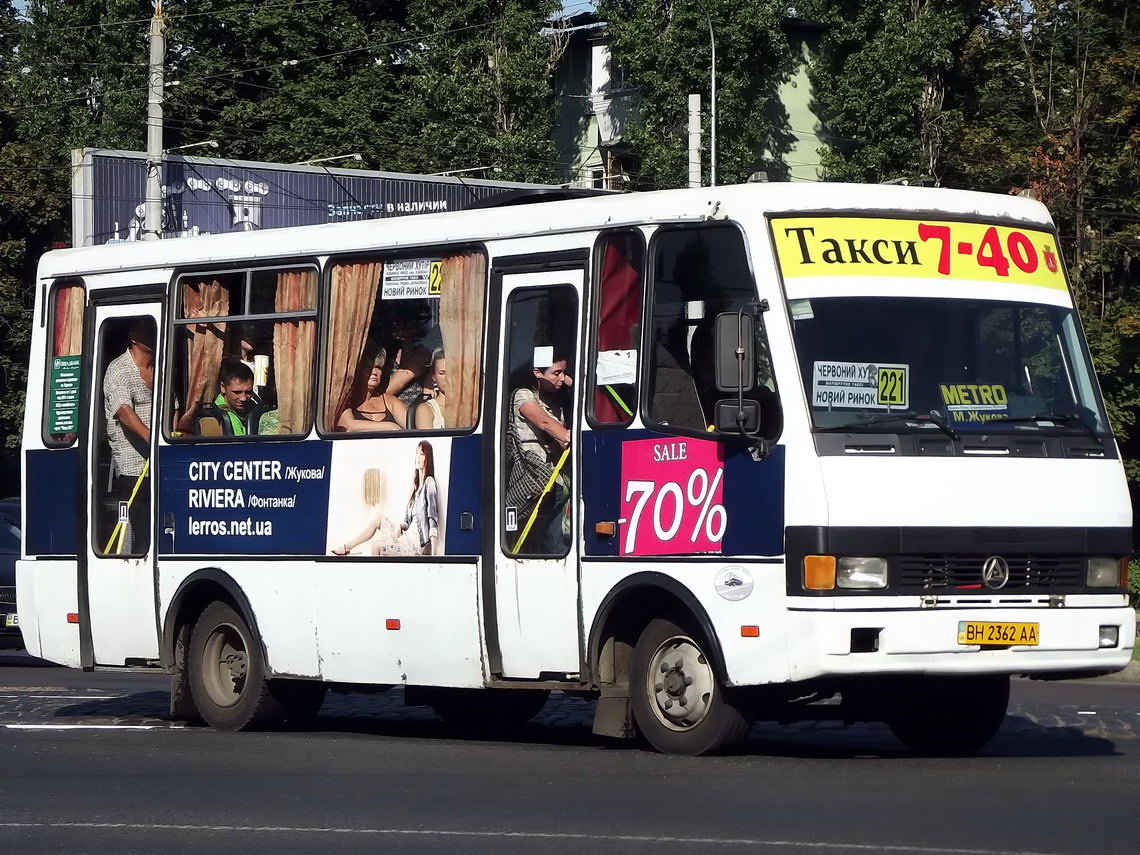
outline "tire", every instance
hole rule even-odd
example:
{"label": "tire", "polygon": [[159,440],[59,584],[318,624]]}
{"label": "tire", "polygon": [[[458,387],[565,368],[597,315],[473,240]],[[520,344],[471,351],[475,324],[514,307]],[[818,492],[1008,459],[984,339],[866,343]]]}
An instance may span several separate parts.
{"label": "tire", "polygon": [[497,732],[503,732],[520,727],[534,717],[544,706],[550,694],[549,690],[511,689],[473,689],[439,688],[431,690],[428,696],[430,705],[437,715],[450,724],[467,729]]}
{"label": "tire", "polygon": [[192,697],[201,717],[213,728],[224,731],[254,730],[278,727],[287,717],[286,707],[266,676],[260,641],[237,610],[226,602],[214,601],[201,613],[192,632],[188,664]]}
{"label": "tire", "polygon": [[973,753],[989,742],[1001,726],[1007,710],[1009,697],[1009,678],[1005,675],[985,675],[973,677],[929,678],[916,685],[910,708],[905,715],[888,723],[895,736],[913,752],[926,756],[960,756]]}
{"label": "tire", "polygon": [[679,622],[659,618],[651,621],[641,633],[633,654],[630,682],[630,697],[635,721],[641,734],[654,749],[667,754],[700,755],[722,750],[738,742],[747,732],[750,723],[716,677],[705,639]]}

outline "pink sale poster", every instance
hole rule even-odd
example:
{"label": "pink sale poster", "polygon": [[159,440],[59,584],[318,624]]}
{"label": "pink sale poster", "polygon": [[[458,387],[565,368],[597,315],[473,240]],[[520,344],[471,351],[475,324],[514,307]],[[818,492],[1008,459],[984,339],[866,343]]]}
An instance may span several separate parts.
{"label": "pink sale poster", "polygon": [[660,555],[719,552],[727,522],[727,514],[723,504],[723,470],[722,447],[716,442],[694,438],[672,437],[625,442],[622,446],[621,471],[621,517],[619,521],[620,555]]}

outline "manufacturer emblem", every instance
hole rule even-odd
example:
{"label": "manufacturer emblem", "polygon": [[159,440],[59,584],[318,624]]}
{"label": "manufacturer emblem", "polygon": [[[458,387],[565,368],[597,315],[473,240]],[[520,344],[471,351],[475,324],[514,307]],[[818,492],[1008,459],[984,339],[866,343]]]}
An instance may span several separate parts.
{"label": "manufacturer emblem", "polygon": [[992,589],[1001,589],[1008,583],[1010,571],[1007,561],[999,556],[991,556],[984,561],[982,569],[982,579],[986,587]]}
{"label": "manufacturer emblem", "polygon": [[714,578],[714,586],[718,594],[723,598],[730,601],[738,601],[747,598],[752,592],[754,584],[751,574],[744,568],[739,566],[731,566],[721,569]]}

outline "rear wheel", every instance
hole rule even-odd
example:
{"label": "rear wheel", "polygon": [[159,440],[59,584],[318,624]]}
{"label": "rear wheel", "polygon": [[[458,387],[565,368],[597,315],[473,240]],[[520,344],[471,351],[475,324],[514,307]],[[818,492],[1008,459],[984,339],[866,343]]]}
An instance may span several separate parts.
{"label": "rear wheel", "polygon": [[286,708],[265,676],[265,666],[259,641],[242,616],[229,603],[214,601],[202,612],[192,632],[188,664],[192,695],[200,716],[211,726],[218,730],[233,731],[248,729],[262,729],[279,725],[286,718]]}
{"label": "rear wheel", "polygon": [[716,677],[705,641],[701,635],[672,620],[654,619],[643,631],[636,645],[632,661],[630,692],[631,704],[639,731],[654,748],[664,753],[698,755],[717,751],[736,743],[747,733],[749,722]]}
{"label": "rear wheel", "polygon": [[999,730],[1007,711],[1009,695],[1009,677],[1004,675],[984,675],[969,677],[927,678],[914,687],[913,698],[906,712],[900,717],[888,723],[895,736],[909,748],[917,753],[930,756],[958,756],[973,753],[986,744]]}
{"label": "rear wheel", "polygon": [[436,714],[449,723],[461,727],[480,730],[501,731],[521,726],[539,713],[549,697],[550,690],[511,689],[480,689],[438,688],[430,690],[429,703]]}

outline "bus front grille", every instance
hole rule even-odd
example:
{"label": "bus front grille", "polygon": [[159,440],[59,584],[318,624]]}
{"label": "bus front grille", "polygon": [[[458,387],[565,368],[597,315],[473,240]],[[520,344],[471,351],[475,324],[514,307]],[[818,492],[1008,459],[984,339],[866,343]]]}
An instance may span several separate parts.
{"label": "bus front grille", "polygon": [[[910,555],[897,557],[891,587],[897,590],[912,591],[970,591],[985,592],[991,590],[983,583],[983,565],[990,556],[974,554],[968,555],[945,554],[941,555]],[[1085,590],[1085,561],[1082,556],[1062,555],[1002,555],[1009,567],[1009,581],[999,589],[1006,592],[1072,592]]]}

